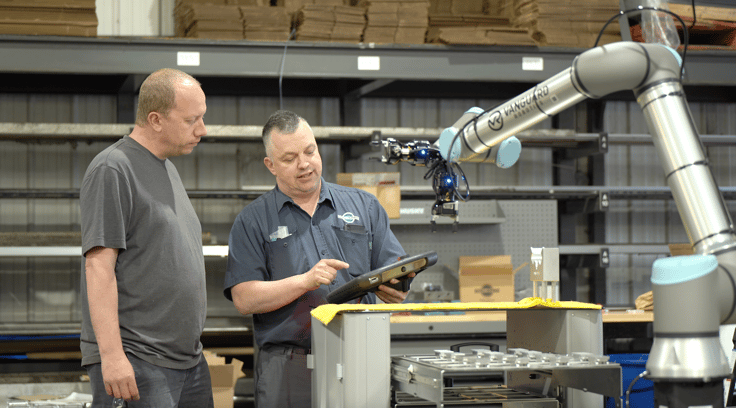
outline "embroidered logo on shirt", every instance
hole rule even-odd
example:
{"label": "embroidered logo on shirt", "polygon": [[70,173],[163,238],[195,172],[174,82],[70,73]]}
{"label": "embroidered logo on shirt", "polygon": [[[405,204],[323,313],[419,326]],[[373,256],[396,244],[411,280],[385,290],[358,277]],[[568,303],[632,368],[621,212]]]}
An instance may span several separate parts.
{"label": "embroidered logo on shirt", "polygon": [[359,220],[359,217],[350,212],[346,212],[346,213],[342,215],[338,215],[338,218],[349,224]]}

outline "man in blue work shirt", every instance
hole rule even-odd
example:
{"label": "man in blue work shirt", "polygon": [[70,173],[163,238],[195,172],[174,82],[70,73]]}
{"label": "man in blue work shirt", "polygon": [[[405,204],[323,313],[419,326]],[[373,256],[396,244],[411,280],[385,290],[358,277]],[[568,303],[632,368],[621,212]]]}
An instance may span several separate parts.
{"label": "man in blue work shirt", "polygon": [[[405,254],[399,242],[390,229],[387,213],[373,195],[358,189],[327,183],[322,177],[322,162],[313,132],[304,119],[289,111],[277,111],[268,120],[262,132],[266,153],[264,164],[276,177],[277,187],[247,205],[236,218],[229,237],[229,255],[225,283],[225,295],[242,314],[253,314],[255,337],[259,350],[256,366],[256,405],[261,408],[282,407],[311,407],[311,371],[306,366],[306,357],[311,347],[311,310],[324,303],[329,293],[355,277],[392,263]],[[363,303],[375,303],[377,297],[386,303],[402,303],[408,294],[381,284],[378,291],[358,299]]]}

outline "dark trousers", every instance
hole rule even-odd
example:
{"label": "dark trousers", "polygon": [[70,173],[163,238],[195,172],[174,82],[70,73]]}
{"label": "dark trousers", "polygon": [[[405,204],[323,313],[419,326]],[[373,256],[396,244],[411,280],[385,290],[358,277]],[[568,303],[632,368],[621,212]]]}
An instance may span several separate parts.
{"label": "dark trousers", "polygon": [[[126,408],[213,408],[214,404],[209,369],[205,358],[201,357],[200,362],[193,368],[182,370],[163,368],[144,361],[128,353],[127,355],[135,373],[135,378],[140,397],[138,401],[126,401]],[[85,367],[89,375],[93,394],[92,408],[112,408],[113,397],[107,394],[103,381],[100,364],[94,364]]]}
{"label": "dark trousers", "polygon": [[308,351],[300,348],[275,346],[269,345],[259,349],[255,373],[255,392],[256,408],[311,408],[311,369],[307,368],[306,362]]}

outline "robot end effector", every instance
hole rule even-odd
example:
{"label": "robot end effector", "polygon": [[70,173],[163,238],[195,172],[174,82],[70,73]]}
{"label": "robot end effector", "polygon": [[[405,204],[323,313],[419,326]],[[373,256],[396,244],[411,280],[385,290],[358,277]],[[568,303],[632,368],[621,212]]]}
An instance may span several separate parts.
{"label": "robot end effector", "polygon": [[[479,108],[475,107],[470,109],[454,124],[443,131],[437,141],[432,144],[427,141],[413,141],[404,143],[392,138],[371,142],[381,148],[381,162],[388,164],[396,164],[401,161],[409,162],[413,166],[420,166],[429,168],[424,179],[432,179],[432,184],[436,199],[431,209],[432,217],[430,223],[432,228],[432,232],[436,232],[436,222],[439,217],[444,216],[453,218],[453,232],[457,232],[459,221],[459,200],[466,201],[469,197],[470,190],[468,182],[462,170],[458,164],[460,151],[458,139],[466,131],[469,126],[475,126],[475,122],[484,111]],[[494,163],[497,167],[505,169],[514,165],[518,160],[521,150],[521,142],[515,137],[510,137],[501,143],[489,149],[486,155],[477,158],[474,162]],[[465,193],[461,194],[458,189],[465,183]]]}

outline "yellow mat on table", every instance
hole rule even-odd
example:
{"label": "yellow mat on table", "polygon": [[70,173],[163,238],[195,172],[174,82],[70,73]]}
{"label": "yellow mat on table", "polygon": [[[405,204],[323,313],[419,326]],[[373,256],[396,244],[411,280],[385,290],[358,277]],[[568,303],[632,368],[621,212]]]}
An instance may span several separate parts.
{"label": "yellow mat on table", "polygon": [[492,302],[426,303],[386,304],[327,304],[319,306],[311,311],[311,315],[327,326],[338,313],[354,311],[381,312],[443,311],[473,311],[538,308],[567,309],[601,309],[601,305],[570,301],[556,301],[534,297],[530,297],[517,302]]}

